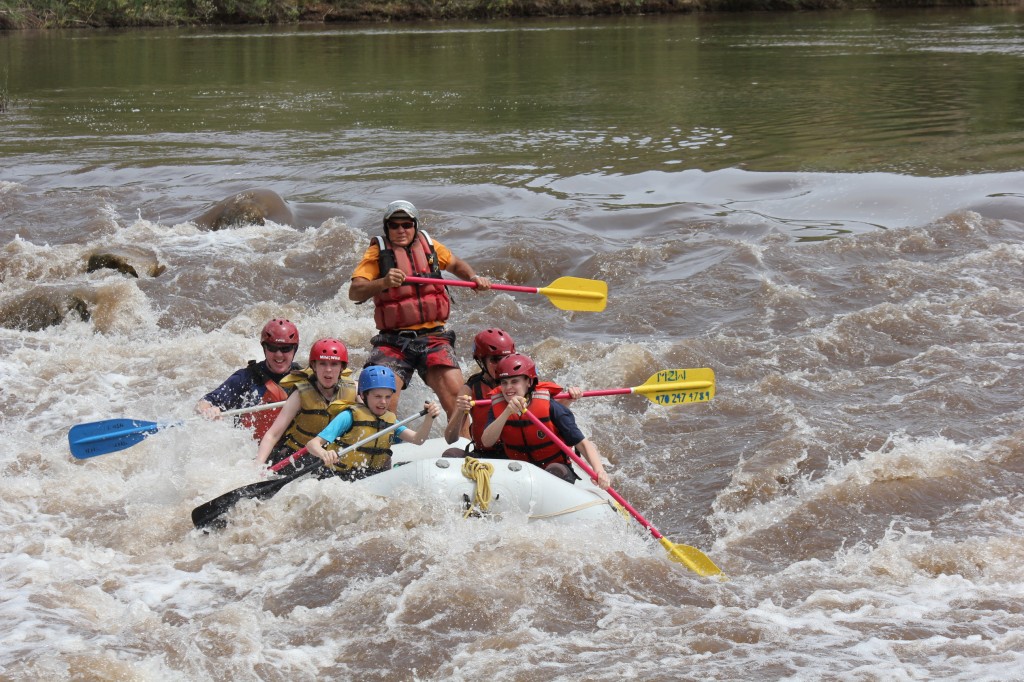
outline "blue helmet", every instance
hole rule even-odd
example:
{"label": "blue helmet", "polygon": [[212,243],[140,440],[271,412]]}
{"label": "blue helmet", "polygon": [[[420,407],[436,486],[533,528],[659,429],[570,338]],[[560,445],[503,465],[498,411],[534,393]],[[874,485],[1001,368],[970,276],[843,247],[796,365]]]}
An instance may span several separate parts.
{"label": "blue helmet", "polygon": [[360,394],[375,388],[386,388],[396,392],[396,378],[394,373],[390,368],[382,366],[368,366],[361,371],[358,381],[358,386]]}

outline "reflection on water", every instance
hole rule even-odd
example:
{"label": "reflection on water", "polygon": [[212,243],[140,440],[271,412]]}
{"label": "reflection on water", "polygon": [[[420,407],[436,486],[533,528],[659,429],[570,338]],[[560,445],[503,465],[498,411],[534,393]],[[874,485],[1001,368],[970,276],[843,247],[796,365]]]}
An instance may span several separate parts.
{"label": "reflection on water", "polygon": [[[880,217],[816,211],[798,216],[743,204],[765,196],[716,182],[707,198],[684,185],[693,171],[845,172],[937,176],[1016,171],[1024,149],[1024,93],[1020,63],[1024,41],[1012,11],[988,9],[950,12],[853,12],[789,15],[727,15],[357,27],[289,27],[206,30],[16,33],[4,40],[2,56],[10,72],[10,89],[18,104],[3,116],[6,130],[0,145],[6,177],[48,192],[107,186],[124,220],[136,214],[173,223],[194,216],[198,208],[253,186],[252,178],[303,206],[311,226],[334,214],[360,221],[377,199],[363,199],[382,181],[400,193],[415,186],[470,187],[482,197],[490,186],[527,190],[522,216],[546,212],[545,192],[557,199],[591,197],[610,207],[708,203],[711,217],[749,209],[809,238],[894,224]],[[111,207],[75,200],[75,209],[49,219],[51,223],[102,225]],[[0,230],[62,238],[11,211]],[[936,214],[928,202],[909,192],[905,223]],[[470,209],[465,199],[453,211]]]}
{"label": "reflection on water", "polygon": [[[441,160],[457,161],[460,182],[477,182],[497,174],[525,184],[539,175],[573,176],[598,170],[625,174],[650,169],[744,167],[752,170],[885,171],[927,175],[1016,169],[1022,146],[1024,40],[1011,14],[997,9],[956,12],[852,12],[806,15],[694,16],[366,28],[281,27],[224,31],[163,30],[94,34],[13,34],[5,40],[11,92],[20,103],[8,118],[16,134],[4,137],[4,154],[56,152],[71,140],[87,154],[122,147],[116,163],[127,166],[199,153],[196,162],[217,163],[236,154],[264,153],[271,164],[305,156],[336,159],[341,175],[385,171],[418,179],[437,178]],[[393,165],[378,169],[375,152],[384,144],[395,148]]]}

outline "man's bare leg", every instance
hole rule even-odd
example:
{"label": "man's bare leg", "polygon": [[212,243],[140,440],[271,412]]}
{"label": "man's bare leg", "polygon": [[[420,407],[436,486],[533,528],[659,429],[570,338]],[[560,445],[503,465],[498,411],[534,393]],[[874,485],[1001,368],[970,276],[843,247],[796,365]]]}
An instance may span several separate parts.
{"label": "man's bare leg", "polygon": [[[438,398],[439,403],[450,420],[455,410],[457,394],[465,382],[460,368],[435,366],[427,369],[426,382]],[[461,436],[468,437],[469,433],[468,429],[469,423],[466,419]]]}

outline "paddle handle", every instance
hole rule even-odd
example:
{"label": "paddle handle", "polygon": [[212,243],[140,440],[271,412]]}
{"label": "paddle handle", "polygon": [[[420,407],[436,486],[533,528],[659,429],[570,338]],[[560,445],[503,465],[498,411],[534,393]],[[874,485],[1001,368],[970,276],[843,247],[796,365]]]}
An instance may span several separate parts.
{"label": "paddle handle", "polygon": [[[502,284],[492,284],[491,289],[512,291],[530,293],[536,293],[540,290],[536,287],[531,287]],[[444,279],[443,284],[447,286],[458,286],[475,288],[479,285],[475,282],[456,279]],[[414,276],[407,276],[404,281],[417,284],[437,284],[439,279]]]}
{"label": "paddle handle", "polygon": [[[631,388],[618,388],[616,389],[607,389],[587,391],[582,392],[580,397],[586,397],[630,394],[635,390]],[[480,405],[482,406],[493,404],[493,399],[471,400],[472,406]],[[562,399],[569,398],[572,396],[567,392],[562,392],[556,395],[550,397],[553,399]]]}
{"label": "paddle handle", "polygon": [[[715,382],[706,380],[698,380],[694,381],[685,381],[663,382],[649,384],[633,387],[605,389],[585,391],[581,393],[580,397],[610,396],[612,395],[639,394],[643,395],[653,393],[659,394],[668,393],[679,393],[711,388]],[[492,399],[473,400],[472,405],[492,405]],[[569,392],[563,392],[551,397],[555,399],[571,398]]]}
{"label": "paddle handle", "polygon": [[[550,296],[570,297],[586,299],[600,300],[606,297],[604,293],[589,291],[581,291],[570,289],[563,289],[555,287],[533,287],[492,283],[490,289],[527,293],[539,293]],[[460,286],[474,288],[478,286],[476,282],[452,279],[444,279],[443,283],[447,286]],[[438,279],[413,276],[407,276],[405,281],[420,284],[436,283]]]}
{"label": "paddle handle", "polygon": [[[140,433],[155,433],[160,429],[183,425],[184,421],[167,423],[148,423],[135,427],[77,439],[76,442],[81,444],[103,440],[114,439],[118,437]],[[279,408],[286,403],[283,401],[222,412],[220,416],[230,416]]]}
{"label": "paddle handle", "polygon": [[220,417],[225,417],[257,412],[281,408],[285,405],[286,401],[279,401],[281,402],[267,403],[263,403],[248,407],[224,411],[220,413]]}
{"label": "paddle handle", "polygon": [[[429,412],[425,408],[422,411],[390,426],[338,452],[339,456],[347,453],[375,439],[381,435],[388,433],[408,423],[424,416]],[[270,467],[271,471],[277,471],[292,463],[300,456],[308,453],[308,448],[305,446],[293,454]]]}
{"label": "paddle handle", "polygon": [[[579,456],[568,446],[545,424],[533,413],[527,410],[524,414],[543,432],[570,458],[586,472],[593,480],[597,480],[597,474],[584,459]],[[663,536],[656,528],[612,488],[610,487],[605,491],[624,508],[642,525],[650,532],[655,539],[661,540]]]}
{"label": "paddle handle", "polygon": [[[73,453],[76,457],[80,458],[75,452],[76,446],[102,441],[110,441],[127,436],[138,434],[156,433],[161,429],[183,425],[189,420],[165,423],[147,422],[140,422],[130,428],[116,429],[97,434],[85,436],[72,436],[76,429],[90,427],[97,427],[111,422],[118,423],[123,420],[107,420],[102,422],[98,422],[72,427],[69,438]],[[283,401],[278,403],[263,404],[251,407],[222,412],[221,416],[227,416],[279,408],[285,404]],[[121,447],[130,447],[132,443]]]}

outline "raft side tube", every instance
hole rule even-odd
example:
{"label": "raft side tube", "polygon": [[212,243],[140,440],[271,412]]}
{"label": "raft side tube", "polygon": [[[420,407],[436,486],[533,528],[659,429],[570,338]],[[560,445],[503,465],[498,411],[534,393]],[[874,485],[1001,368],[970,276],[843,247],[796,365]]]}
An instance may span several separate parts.
{"label": "raft side tube", "polygon": [[[492,515],[517,510],[529,516],[529,520],[560,520],[598,519],[618,516],[610,497],[588,481],[580,480],[574,485],[550,474],[529,463],[502,459],[480,459],[494,466],[490,479],[492,499],[488,512]],[[411,489],[446,500],[462,511],[474,497],[476,482],[462,474],[463,458],[436,458],[407,460],[388,471],[359,480],[353,483],[374,494],[390,498],[408,494]]]}

